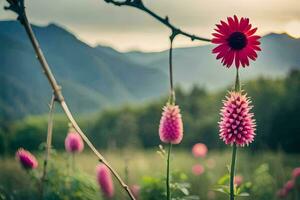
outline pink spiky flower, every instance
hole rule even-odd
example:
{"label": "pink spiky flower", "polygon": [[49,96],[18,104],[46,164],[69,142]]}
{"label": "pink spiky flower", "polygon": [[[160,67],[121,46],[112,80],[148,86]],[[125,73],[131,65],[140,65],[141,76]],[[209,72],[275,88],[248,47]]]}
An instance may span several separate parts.
{"label": "pink spiky flower", "polygon": [[16,158],[21,164],[25,169],[34,169],[38,167],[38,163],[34,155],[33,155],[28,151],[24,150],[26,149],[21,148],[20,147],[16,153]]}
{"label": "pink spiky flower", "polygon": [[73,153],[77,153],[82,152],[84,148],[84,144],[81,137],[80,136],[77,132],[73,131],[70,131],[65,139],[65,148],[67,152]]}
{"label": "pink spiky flower", "polygon": [[235,144],[242,147],[249,144],[254,141],[255,133],[255,121],[253,118],[253,114],[249,111],[253,108],[250,105],[251,102],[247,96],[241,92],[229,92],[229,94],[223,102],[224,104],[221,110],[221,121],[219,122],[220,132],[219,137],[227,144],[231,144],[231,145]]}
{"label": "pink spiky flower", "polygon": [[97,167],[96,172],[97,170],[97,179],[98,183],[100,186],[105,197],[109,198],[113,197],[114,193],[114,189],[113,182],[110,171],[107,166],[106,166],[103,164],[99,164]]}
{"label": "pink spiky flower", "polygon": [[203,158],[205,157],[208,151],[208,149],[206,145],[202,143],[198,143],[194,145],[192,149],[192,152],[195,157],[198,158],[200,157]]}
{"label": "pink spiky flower", "polygon": [[159,132],[160,140],[165,143],[179,144],[181,141],[183,137],[183,125],[179,107],[180,106],[176,105],[166,104],[168,105],[164,106],[162,116],[160,122],[159,128]]}

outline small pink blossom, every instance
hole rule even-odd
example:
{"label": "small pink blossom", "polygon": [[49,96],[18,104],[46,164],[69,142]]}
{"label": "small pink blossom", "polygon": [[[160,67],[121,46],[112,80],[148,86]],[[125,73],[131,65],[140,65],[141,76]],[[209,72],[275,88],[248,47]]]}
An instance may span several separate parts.
{"label": "small pink blossom", "polygon": [[204,168],[201,164],[196,164],[192,167],[192,171],[194,175],[198,176],[204,173],[205,169]]}
{"label": "small pink blossom", "polygon": [[98,183],[100,186],[105,197],[109,198],[113,197],[114,193],[114,188],[112,179],[110,171],[104,164],[99,164],[97,167],[97,179]]}
{"label": "small pink blossom", "polygon": [[200,157],[204,158],[206,155],[208,151],[208,149],[206,145],[202,143],[198,143],[194,145],[192,149],[192,151],[193,155],[197,158]]}
{"label": "small pink blossom", "polygon": [[251,102],[248,97],[240,92],[229,92],[229,94],[223,102],[224,104],[221,110],[221,121],[219,122],[220,132],[219,137],[227,144],[235,144],[242,147],[248,145],[254,141],[255,133],[255,121],[253,118],[254,115],[249,111],[253,108],[250,105]]}
{"label": "small pink blossom", "polygon": [[293,189],[295,184],[294,180],[290,180],[286,182],[284,186],[284,187],[288,192]]}
{"label": "small pink blossom", "polygon": [[84,144],[81,137],[80,136],[77,132],[69,132],[65,140],[65,148],[67,152],[73,153],[77,153],[82,152],[84,148]]}
{"label": "small pink blossom", "polygon": [[169,143],[176,144],[180,143],[183,137],[183,125],[179,107],[177,105],[173,105],[167,104],[168,105],[164,106],[162,116],[160,122],[159,128],[159,132],[160,140],[165,143]]}
{"label": "small pink blossom", "polygon": [[243,180],[243,176],[239,175],[238,175],[234,177],[234,183],[236,186],[240,186],[242,184]]}
{"label": "small pink blossom", "polygon": [[299,177],[300,177],[300,167],[298,167],[294,169],[292,173],[292,177],[295,179]]}
{"label": "small pink blossom", "polygon": [[19,148],[17,152],[16,153],[16,158],[21,164],[25,169],[34,169],[38,167],[38,163],[34,155],[33,155],[28,151],[24,150],[23,148]]}

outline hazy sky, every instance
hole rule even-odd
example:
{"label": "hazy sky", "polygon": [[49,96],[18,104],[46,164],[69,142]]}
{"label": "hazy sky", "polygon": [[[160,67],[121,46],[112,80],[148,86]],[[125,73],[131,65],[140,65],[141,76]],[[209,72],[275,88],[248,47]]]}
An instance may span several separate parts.
{"label": "hazy sky", "polygon": [[[169,30],[165,27],[143,12],[134,8],[124,7],[117,7],[111,4],[108,4],[101,0],[25,0],[27,8],[28,15],[32,23],[43,25],[50,23],[55,23],[73,32],[77,37],[93,46],[99,44],[111,46],[122,51],[134,50],[153,51],[162,50],[168,48],[168,42]],[[249,17],[252,23],[259,28],[259,34],[265,34],[269,32],[286,32],[295,37],[300,37],[300,0],[144,0],[144,4],[162,16],[168,15],[171,21],[183,30],[205,37],[209,37],[216,23],[221,19],[234,14],[241,16]],[[200,42],[193,42],[183,37],[177,37],[175,43],[176,47],[204,44]],[[0,20],[16,18],[13,13],[0,9]],[[0,0],[0,6],[2,7],[7,4],[5,0]]]}

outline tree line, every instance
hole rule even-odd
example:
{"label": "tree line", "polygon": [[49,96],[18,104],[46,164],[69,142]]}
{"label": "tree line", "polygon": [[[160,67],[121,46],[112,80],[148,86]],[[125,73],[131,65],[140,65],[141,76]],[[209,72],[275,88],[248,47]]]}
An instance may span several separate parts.
{"label": "tree line", "polygon": [[[254,143],[249,146],[253,150],[259,150],[263,149],[274,150],[283,150],[287,152],[300,152],[300,147],[298,143],[300,140],[300,130],[298,126],[300,119],[300,71],[293,70],[284,78],[273,79],[261,78],[246,82],[243,86],[252,100],[254,106],[253,110],[257,124],[256,137]],[[143,105],[128,105],[121,108],[111,109],[106,110],[99,113],[80,117],[79,122],[83,129],[87,130],[88,136],[98,148],[124,148],[128,147],[147,148],[151,148],[160,144],[158,133],[158,128],[162,107],[167,99],[163,98]],[[186,91],[177,86],[176,93],[176,101],[180,106],[182,112],[184,125],[184,138],[179,147],[184,148],[189,148],[194,144],[198,142],[204,142],[209,148],[220,149],[226,146],[219,140],[218,131],[219,111],[222,105],[222,99],[226,93],[230,88],[214,92],[210,92],[205,89],[198,86],[195,86],[188,91]],[[0,129],[0,153],[13,152],[20,146],[32,151],[42,147],[45,140],[47,127],[47,116],[33,116],[14,122],[10,122]],[[60,149],[64,148],[64,141],[68,128],[67,120],[62,114],[55,115],[53,143],[55,149]]]}

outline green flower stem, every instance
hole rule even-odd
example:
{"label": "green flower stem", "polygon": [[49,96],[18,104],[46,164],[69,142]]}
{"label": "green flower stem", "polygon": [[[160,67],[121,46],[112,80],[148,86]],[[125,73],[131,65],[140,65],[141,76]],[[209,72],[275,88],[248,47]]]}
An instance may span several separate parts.
{"label": "green flower stem", "polygon": [[232,147],[232,159],[231,163],[230,178],[230,200],[234,200],[235,196],[234,191],[234,183],[235,169],[236,161],[237,147],[235,143]]}
{"label": "green flower stem", "polygon": [[169,103],[172,105],[176,104],[175,103],[175,92],[173,84],[173,66],[172,62],[173,48],[173,41],[176,36],[177,35],[172,34],[170,37],[170,41],[169,56],[169,71],[170,87],[170,92]]}
{"label": "green flower stem", "polygon": [[[232,158],[231,162],[230,177],[230,200],[234,200],[235,199],[234,188],[234,183],[235,171],[236,165],[237,149],[237,145],[234,143],[232,147]],[[241,91],[241,87],[239,77],[239,71],[237,67],[236,73],[235,88],[235,92],[239,92]]]}
{"label": "green flower stem", "polygon": [[167,200],[171,200],[171,196],[170,185],[170,157],[172,148],[172,144],[170,142],[169,144],[168,150],[167,165],[167,173],[166,184],[167,196]]}
{"label": "green flower stem", "polygon": [[72,161],[72,168],[73,174],[75,171],[75,161],[76,163],[75,158],[75,153],[72,153],[71,159]]}
{"label": "green flower stem", "polygon": [[242,91],[241,90],[241,88],[239,76],[239,71],[237,68],[236,73],[235,87],[235,91],[238,92]]}

